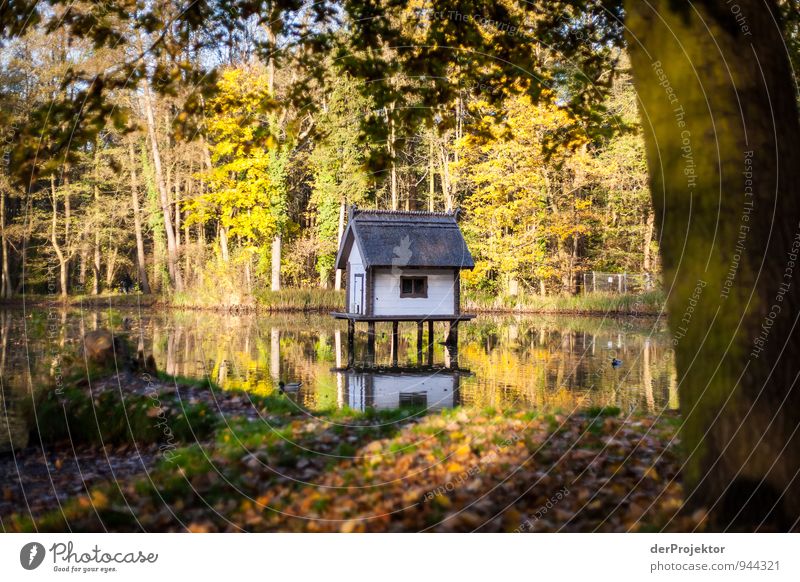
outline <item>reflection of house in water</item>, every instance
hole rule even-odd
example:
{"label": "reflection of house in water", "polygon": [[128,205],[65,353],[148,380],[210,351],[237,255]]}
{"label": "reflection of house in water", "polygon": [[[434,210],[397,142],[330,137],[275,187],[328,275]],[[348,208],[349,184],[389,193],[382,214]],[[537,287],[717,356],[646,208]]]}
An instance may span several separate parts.
{"label": "reflection of house in water", "polygon": [[469,375],[469,371],[438,368],[352,368],[336,370],[338,382],[338,405],[362,411],[370,408],[379,410],[406,407],[425,408],[429,410],[438,410],[457,406],[460,402],[459,391],[461,376]]}

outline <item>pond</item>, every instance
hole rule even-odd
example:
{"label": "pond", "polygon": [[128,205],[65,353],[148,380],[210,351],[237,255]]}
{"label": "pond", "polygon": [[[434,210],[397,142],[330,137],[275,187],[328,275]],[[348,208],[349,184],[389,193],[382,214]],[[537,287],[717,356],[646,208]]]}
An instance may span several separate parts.
{"label": "pond", "polygon": [[[171,375],[211,380],[223,389],[239,389],[263,395],[275,393],[279,381],[303,383],[300,390],[286,396],[313,411],[346,406],[356,409],[424,406],[431,410],[456,406],[570,411],[591,406],[616,406],[625,411],[657,412],[678,406],[677,385],[671,339],[663,319],[531,315],[483,315],[461,325],[457,362],[441,343],[446,334],[445,324],[436,323],[430,362],[427,345],[421,361],[417,349],[415,324],[401,322],[397,367],[391,367],[391,323],[377,324],[377,343],[374,363],[363,366],[366,349],[366,325],[356,327],[355,368],[347,369],[346,324],[323,314],[235,315],[198,311],[115,309],[62,309],[55,306],[28,310],[0,311],[0,388],[0,450],[6,450],[12,437],[17,448],[27,439],[31,392],[55,385],[58,375],[81,365],[80,338],[91,329],[109,328],[128,337],[133,346],[153,355],[158,368]],[[612,367],[614,358],[623,363]]]}

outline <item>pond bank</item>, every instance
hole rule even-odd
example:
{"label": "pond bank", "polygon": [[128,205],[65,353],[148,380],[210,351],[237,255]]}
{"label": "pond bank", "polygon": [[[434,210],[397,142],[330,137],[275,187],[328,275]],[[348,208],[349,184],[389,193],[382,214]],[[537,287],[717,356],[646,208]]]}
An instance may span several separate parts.
{"label": "pond bank", "polygon": [[[286,396],[255,397],[238,391],[224,392],[165,378],[139,383],[125,375],[94,383],[101,395],[123,392],[126,397],[118,408],[139,411],[132,423],[148,420],[162,431],[154,435],[141,428],[129,432],[129,440],[117,435],[113,450],[87,438],[75,452],[69,440],[53,439],[46,465],[30,461],[42,453],[32,446],[22,453],[24,500],[5,483],[1,522],[6,531],[183,531],[637,531],[702,529],[702,515],[682,516],[676,430],[680,420],[675,414],[622,416],[617,409],[595,409],[566,414],[457,409],[426,415],[419,409],[373,411],[334,410],[311,413]],[[152,399],[155,394],[160,404],[141,409],[137,397]],[[84,488],[79,467],[92,471]],[[18,475],[10,465],[6,482]],[[169,427],[173,440],[167,440],[164,425]]]}
{"label": "pond bank", "polygon": [[[71,296],[65,299],[58,296],[28,295],[24,301],[19,297],[0,301],[0,307],[41,307],[55,305],[90,308],[127,307],[156,308],[172,308],[184,310],[203,310],[227,313],[325,313],[342,309],[344,302],[344,292],[340,291],[316,289],[286,289],[278,292],[264,292],[251,300],[232,302],[216,300],[209,301],[181,294],[170,297],[156,295],[120,294]],[[638,294],[609,294],[595,293],[571,296],[548,296],[528,295],[516,297],[501,297],[481,296],[465,293],[462,311],[467,312],[493,314],[545,314],[658,316],[665,313],[665,296],[660,290]]]}

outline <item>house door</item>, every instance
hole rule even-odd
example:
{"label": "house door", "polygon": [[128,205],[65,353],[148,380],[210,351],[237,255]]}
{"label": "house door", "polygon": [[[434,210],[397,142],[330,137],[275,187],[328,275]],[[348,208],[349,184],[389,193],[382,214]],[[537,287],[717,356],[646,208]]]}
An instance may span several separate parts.
{"label": "house door", "polygon": [[364,310],[364,274],[355,274],[353,282],[352,303],[352,313],[363,314]]}

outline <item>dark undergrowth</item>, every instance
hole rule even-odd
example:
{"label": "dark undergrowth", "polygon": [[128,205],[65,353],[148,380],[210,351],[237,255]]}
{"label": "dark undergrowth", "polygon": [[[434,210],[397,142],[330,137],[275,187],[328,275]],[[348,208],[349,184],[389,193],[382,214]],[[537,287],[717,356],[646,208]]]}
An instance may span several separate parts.
{"label": "dark undergrowth", "polygon": [[42,398],[35,410],[41,437],[49,443],[161,443],[161,452],[144,470],[114,482],[97,482],[86,494],[74,495],[54,511],[2,516],[3,528],[9,531],[363,531],[648,531],[701,526],[702,516],[682,517],[676,434],[679,417],[623,417],[618,409],[600,407],[569,416],[528,411],[454,409],[433,413],[411,408],[384,411],[336,409],[312,413],[284,395],[258,397],[161,375],[143,385],[124,375],[75,386]]}

